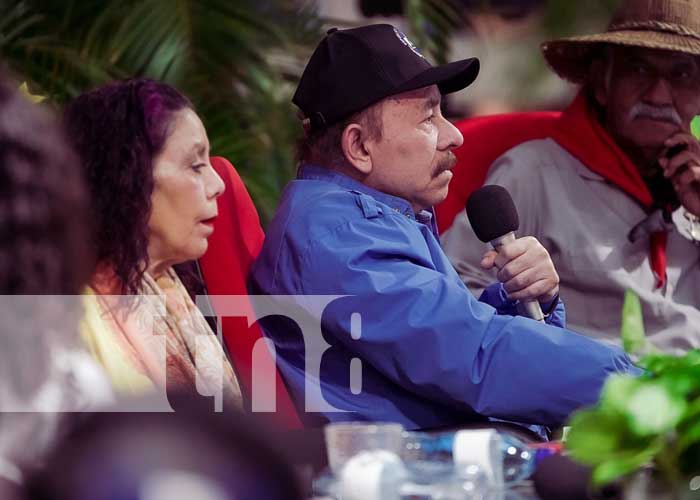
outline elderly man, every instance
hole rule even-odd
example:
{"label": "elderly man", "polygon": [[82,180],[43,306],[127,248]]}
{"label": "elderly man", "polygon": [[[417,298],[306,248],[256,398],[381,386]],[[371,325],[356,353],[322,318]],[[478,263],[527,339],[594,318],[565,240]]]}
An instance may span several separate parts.
{"label": "elderly man", "polygon": [[[330,30],[310,59],[293,99],[305,117],[306,137],[301,146],[298,178],[287,186],[252,274],[251,289],[253,294],[296,295],[299,305],[313,302],[308,296],[339,295],[321,312],[309,306],[307,312],[321,323],[325,340],[331,345],[320,362],[320,389],[327,406],[323,413],[325,420],[369,420],[401,422],[408,428],[433,428],[493,417],[559,426],[574,409],[595,401],[608,374],[636,370],[622,352],[563,329],[564,307],[557,301],[558,279],[547,253],[532,237],[517,240],[489,259],[527,274],[508,300],[500,283],[488,288],[479,303],[464,286],[439,246],[431,208],[446,196],[454,159],[451,151],[462,143],[461,133],[440,114],[441,95],[467,87],[477,76],[478,61],[469,59],[433,68],[404,34],[389,25],[373,25],[345,30]],[[293,323],[279,315],[268,317],[262,326],[275,344],[279,366],[300,406],[304,400],[308,349]],[[540,300],[550,325],[513,315],[515,298]],[[352,374],[359,358],[361,365],[361,382]]]}
{"label": "elderly man", "polygon": [[[677,353],[700,345],[700,224],[700,144],[690,133],[690,120],[700,112],[700,3],[696,0],[626,0],[618,11],[606,33],[545,43],[542,48],[549,65],[563,78],[582,85],[580,93],[555,124],[549,138],[522,143],[494,161],[485,183],[502,185],[511,192],[521,214],[521,233],[535,236],[548,249],[561,278],[561,295],[566,301],[569,327],[597,338],[619,343],[622,304],[626,288],[635,291],[641,300],[648,337],[659,348]],[[478,291],[490,282],[494,274],[488,261],[483,267],[477,263],[485,248],[473,235],[466,216],[460,214],[442,240],[446,253],[467,285]]]}

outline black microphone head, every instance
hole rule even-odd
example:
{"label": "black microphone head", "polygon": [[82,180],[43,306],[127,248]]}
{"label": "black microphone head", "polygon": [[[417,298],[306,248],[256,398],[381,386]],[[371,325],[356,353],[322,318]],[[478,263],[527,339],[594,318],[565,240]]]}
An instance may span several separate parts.
{"label": "black microphone head", "polygon": [[553,455],[543,459],[538,465],[532,479],[537,493],[543,500],[591,500],[589,485],[591,474],[591,469],[578,464],[565,455]]}
{"label": "black microphone head", "polygon": [[467,216],[476,235],[482,242],[489,242],[517,230],[519,226],[519,220],[517,210],[511,197],[506,189],[498,185],[486,185],[472,193],[467,202],[466,207]]}

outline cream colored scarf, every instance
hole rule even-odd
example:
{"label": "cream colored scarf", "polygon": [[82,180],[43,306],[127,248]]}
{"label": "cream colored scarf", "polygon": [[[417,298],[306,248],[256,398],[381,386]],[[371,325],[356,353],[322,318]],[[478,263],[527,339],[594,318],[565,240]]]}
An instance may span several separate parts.
{"label": "cream colored scarf", "polygon": [[[111,335],[109,342],[91,342],[96,345],[118,345],[117,352],[93,352],[98,361],[102,363],[117,389],[132,385],[118,380],[119,374],[114,370],[110,370],[110,366],[128,366],[152,381],[155,386],[168,388],[175,391],[206,395],[223,394],[225,401],[229,401],[239,408],[243,405],[241,390],[235,373],[220,343],[173,270],[169,269],[156,280],[146,272],[143,281],[141,295],[133,297],[118,297],[116,283],[111,273],[99,273],[93,281],[93,289],[97,294],[101,320],[107,328],[102,328],[103,332],[91,332],[91,336]],[[121,358],[115,363],[109,357]]]}

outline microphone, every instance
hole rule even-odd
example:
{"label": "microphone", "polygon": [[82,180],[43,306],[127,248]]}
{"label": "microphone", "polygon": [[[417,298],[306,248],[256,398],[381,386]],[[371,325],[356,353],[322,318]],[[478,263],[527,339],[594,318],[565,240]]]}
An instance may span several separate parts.
{"label": "microphone", "polygon": [[562,455],[554,455],[541,459],[532,478],[535,489],[539,497],[545,500],[559,500],[563,498],[570,500],[590,500],[594,498],[592,489],[589,485],[591,474],[591,469],[573,462],[569,457]]}
{"label": "microphone", "polygon": [[[670,179],[665,177],[663,169],[657,163],[654,173],[648,184],[654,201],[653,207],[654,211],[632,228],[628,234],[628,241],[633,243],[643,237],[646,237],[655,232],[667,232],[672,230],[675,226],[672,220],[672,213],[680,207],[681,203]],[[670,159],[682,152],[688,147],[684,144],[678,144],[668,149],[665,155],[665,159]]]}
{"label": "microphone", "polygon": [[[466,212],[471,225],[476,235],[482,242],[490,243],[497,252],[500,246],[516,240],[515,233],[519,226],[519,220],[517,210],[511,197],[507,190],[501,186],[495,185],[487,185],[473,192],[466,203]],[[518,306],[523,314],[538,321],[544,321],[544,316],[539,304],[535,299],[525,301],[519,301]]]}

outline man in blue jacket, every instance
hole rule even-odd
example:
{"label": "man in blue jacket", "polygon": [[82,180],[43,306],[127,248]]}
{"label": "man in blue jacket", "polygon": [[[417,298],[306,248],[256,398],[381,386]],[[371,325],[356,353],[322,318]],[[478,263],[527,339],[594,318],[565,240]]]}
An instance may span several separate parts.
{"label": "man in blue jacket", "polygon": [[[558,277],[547,252],[534,238],[521,238],[484,257],[484,264],[499,267],[499,280],[476,301],[452,268],[440,246],[431,207],[446,197],[454,159],[451,150],[462,144],[461,134],[440,112],[441,95],[463,89],[477,77],[479,62],[473,58],[433,68],[404,34],[389,25],[373,25],[345,30],[331,29],[311,57],[292,100],[303,113],[306,136],[301,145],[298,177],[287,186],[252,274],[251,293],[295,297],[297,305],[320,322],[324,339],[331,346],[322,356],[318,378],[308,372],[304,336],[290,319],[278,314],[261,321],[266,335],[274,341],[278,364],[299,407],[304,406],[305,390],[317,383],[324,403],[321,413],[326,420],[398,421],[408,428],[432,428],[482,420],[490,417],[554,426],[561,425],[574,409],[596,402],[605,379],[614,372],[638,372],[623,352],[564,329],[564,306],[558,299]],[[516,300],[537,299],[547,315],[546,324],[516,315]],[[339,295],[322,310],[308,306],[310,296]],[[361,364],[361,380],[355,375],[358,358]]]}

